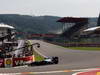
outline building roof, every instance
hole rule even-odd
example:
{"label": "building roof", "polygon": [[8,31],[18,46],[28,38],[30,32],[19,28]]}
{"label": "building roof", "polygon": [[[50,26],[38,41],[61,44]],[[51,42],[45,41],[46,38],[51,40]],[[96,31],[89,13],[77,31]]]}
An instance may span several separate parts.
{"label": "building roof", "polygon": [[56,22],[68,23],[74,23],[81,22],[88,21],[88,18],[81,18],[69,17],[65,17],[60,19]]}
{"label": "building roof", "polygon": [[90,32],[98,30],[97,31],[99,30],[100,32],[100,26],[96,26],[98,27],[87,28],[89,29],[84,30],[84,32]]}
{"label": "building roof", "polygon": [[95,27],[89,28],[83,31],[84,32],[88,35],[89,34],[99,34],[100,36],[100,26]]}
{"label": "building roof", "polygon": [[0,28],[5,28],[10,29],[14,29],[14,27],[6,24],[1,23],[0,26]]}

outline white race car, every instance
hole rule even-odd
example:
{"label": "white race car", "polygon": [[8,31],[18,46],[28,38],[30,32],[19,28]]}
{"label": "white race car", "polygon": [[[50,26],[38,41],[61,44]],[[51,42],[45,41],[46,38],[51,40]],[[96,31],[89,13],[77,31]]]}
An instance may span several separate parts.
{"label": "white race car", "polygon": [[59,60],[58,57],[53,57],[49,58],[45,58],[45,60],[33,62],[27,65],[30,66],[38,66],[45,65],[54,64],[58,64]]}

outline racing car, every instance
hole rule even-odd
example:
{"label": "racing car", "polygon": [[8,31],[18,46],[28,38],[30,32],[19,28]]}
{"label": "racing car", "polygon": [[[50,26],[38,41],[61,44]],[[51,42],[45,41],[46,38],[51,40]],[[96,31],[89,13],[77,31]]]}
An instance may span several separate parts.
{"label": "racing car", "polygon": [[49,58],[45,58],[44,60],[40,61],[36,61],[29,64],[27,65],[30,66],[36,66],[47,65],[54,64],[58,64],[59,60],[58,57],[53,57]]}

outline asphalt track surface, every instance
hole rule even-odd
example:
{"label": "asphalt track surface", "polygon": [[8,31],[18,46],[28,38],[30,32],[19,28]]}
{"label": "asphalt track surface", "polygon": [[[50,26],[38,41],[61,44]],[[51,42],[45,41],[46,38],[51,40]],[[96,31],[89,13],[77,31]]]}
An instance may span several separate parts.
{"label": "asphalt track surface", "polygon": [[[0,73],[15,73],[30,72],[52,72],[50,73],[41,73],[38,75],[71,75],[77,71],[74,72],[69,70],[76,70],[80,69],[95,68],[100,67],[100,52],[98,51],[86,51],[74,50],[68,49],[58,46],[44,42],[43,41],[35,40],[33,41],[32,39],[32,43],[40,43],[41,47],[40,45],[40,48],[37,48],[38,51],[46,56],[50,57],[53,56],[58,56],[60,60],[59,59],[59,64],[55,65],[48,65],[42,66],[26,67],[10,68],[5,68],[7,69],[2,68],[0,69]],[[53,73],[52,71],[67,71],[65,72],[57,72]],[[32,74],[26,74],[29,75],[34,75]]]}

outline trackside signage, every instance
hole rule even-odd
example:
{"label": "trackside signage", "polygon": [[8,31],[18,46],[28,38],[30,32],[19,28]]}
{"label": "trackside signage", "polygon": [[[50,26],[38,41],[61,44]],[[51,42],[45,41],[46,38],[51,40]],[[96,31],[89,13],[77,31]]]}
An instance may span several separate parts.
{"label": "trackside signage", "polygon": [[11,58],[5,58],[4,65],[5,63],[5,67],[12,67],[13,65],[13,59]]}
{"label": "trackside signage", "polygon": [[0,57],[0,67],[4,67],[4,59],[1,59]]}
{"label": "trackside signage", "polygon": [[19,58],[13,58],[13,66],[25,65],[27,62],[34,62],[35,61],[34,56],[27,56],[29,57]]}
{"label": "trackside signage", "polygon": [[20,58],[6,58],[4,59],[0,58],[0,67],[12,67],[16,66],[25,65],[27,63],[34,62],[35,60],[34,54],[33,56],[29,56]]}

